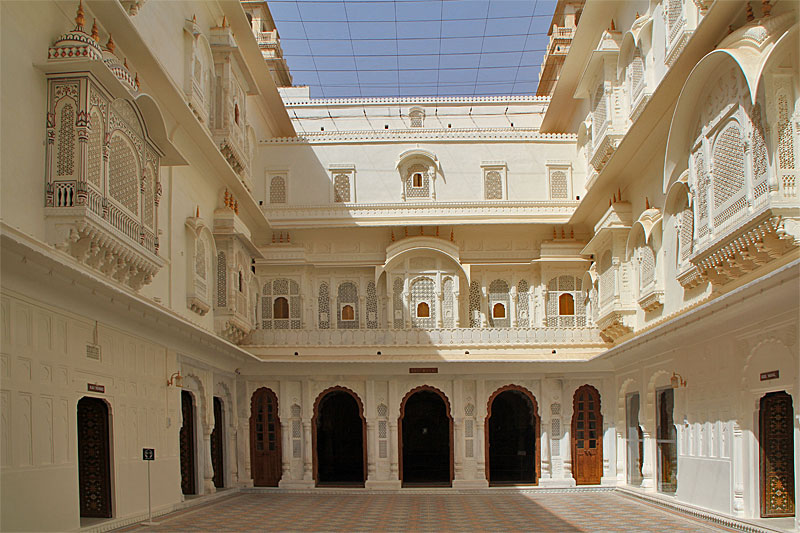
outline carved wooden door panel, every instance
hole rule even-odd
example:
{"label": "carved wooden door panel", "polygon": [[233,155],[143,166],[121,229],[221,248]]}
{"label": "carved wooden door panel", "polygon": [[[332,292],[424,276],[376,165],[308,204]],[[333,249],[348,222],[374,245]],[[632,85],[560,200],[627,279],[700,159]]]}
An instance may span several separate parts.
{"label": "carved wooden door panel", "polygon": [[572,465],[573,475],[578,485],[587,484],[599,484],[602,476],[602,416],[600,412],[600,397],[598,392],[595,388],[585,384],[577,390],[573,399],[572,438]]}
{"label": "carved wooden door panel", "polygon": [[785,392],[774,392],[762,397],[760,403],[760,470],[761,492],[761,517],[787,517],[795,515],[794,456],[793,433],[793,413],[791,396]]}
{"label": "carved wooden door panel", "polygon": [[213,483],[216,488],[224,488],[224,435],[222,402],[218,397],[213,397],[214,423],[214,427],[210,437],[211,455],[213,471]]}
{"label": "carved wooden door panel", "polygon": [[192,395],[186,391],[182,391],[181,396],[183,425],[180,430],[179,442],[180,448],[180,457],[181,487],[183,494],[196,494],[195,471],[195,445],[194,410]]}
{"label": "carved wooden door panel", "polygon": [[108,414],[108,409],[106,403],[99,399],[85,397],[78,402],[78,450],[80,513],[80,517],[92,517],[111,518],[110,462]]}
{"label": "carved wooden door panel", "polygon": [[251,455],[251,471],[255,486],[277,486],[282,474],[280,428],[277,398],[273,392],[265,388],[259,388],[253,395],[251,402],[250,433]]}

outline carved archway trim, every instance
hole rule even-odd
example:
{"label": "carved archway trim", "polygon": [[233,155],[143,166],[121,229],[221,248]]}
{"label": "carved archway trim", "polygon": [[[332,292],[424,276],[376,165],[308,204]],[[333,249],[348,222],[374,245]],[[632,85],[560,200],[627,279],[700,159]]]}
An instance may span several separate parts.
{"label": "carved archway trim", "polygon": [[358,413],[361,420],[362,432],[362,451],[363,473],[364,480],[365,482],[368,474],[366,426],[366,420],[364,414],[364,405],[358,394],[352,390],[346,387],[337,385],[325,389],[318,394],[315,400],[313,408],[313,414],[311,423],[312,439],[312,447],[313,477],[315,481],[315,485],[319,485],[318,472],[317,441],[317,423],[319,415],[319,406],[323,398],[332,393],[337,392],[343,392],[353,397],[358,405]]}
{"label": "carved archway trim", "polygon": [[446,412],[449,422],[449,451],[450,483],[452,483],[454,476],[454,447],[453,418],[451,404],[446,394],[438,388],[428,385],[421,385],[410,390],[406,393],[401,402],[400,409],[400,414],[398,420],[398,473],[401,484],[403,480],[403,427],[402,425],[405,414],[406,403],[412,396],[418,392],[427,391],[435,393],[445,402]]}
{"label": "carved archway trim", "polygon": [[491,484],[490,473],[489,432],[489,424],[492,413],[492,408],[495,398],[504,392],[511,391],[516,391],[521,393],[531,401],[532,407],[533,425],[535,449],[535,461],[534,465],[535,473],[535,480],[534,484],[538,485],[538,482],[541,477],[541,418],[539,414],[538,403],[535,397],[531,391],[525,387],[513,384],[509,384],[495,390],[490,396],[487,402],[487,415],[484,422],[484,448],[485,472],[486,480]]}

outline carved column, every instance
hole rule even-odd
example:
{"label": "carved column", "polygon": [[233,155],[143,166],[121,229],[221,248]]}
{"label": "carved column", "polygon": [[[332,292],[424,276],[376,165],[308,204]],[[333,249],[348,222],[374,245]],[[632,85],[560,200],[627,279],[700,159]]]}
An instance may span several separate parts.
{"label": "carved column", "polygon": [[371,417],[366,419],[366,444],[367,464],[366,481],[368,482],[374,480],[376,475],[377,442],[377,437],[376,422],[375,418]]}
{"label": "carved column", "polygon": [[744,444],[742,429],[737,422],[732,422],[732,427],[733,437],[732,441],[733,469],[733,483],[734,487],[733,494],[733,512],[735,516],[742,517],[745,509],[744,502],[744,452],[743,448]]}
{"label": "carved column", "polygon": [[210,439],[213,428],[209,425],[203,424],[203,494],[212,494],[217,491],[212,479],[214,475],[211,451],[211,443]]}
{"label": "carved column", "polygon": [[642,425],[643,453],[642,478],[641,488],[654,489],[655,483],[653,463],[656,451],[655,447],[655,443],[651,436],[649,429]]}
{"label": "carved column", "polygon": [[281,422],[281,450],[282,472],[281,479],[290,479],[291,475],[291,459],[292,455],[291,428],[289,424],[283,421],[289,419],[289,413],[284,413]]}
{"label": "carved column", "polygon": [[484,426],[487,413],[486,408],[485,381],[479,379],[476,383],[476,404],[475,431],[474,448],[477,469],[476,478],[486,480],[485,455],[485,435]]}
{"label": "carved column", "polygon": [[398,444],[398,423],[396,418],[389,417],[389,438],[390,460],[390,480],[399,480],[399,472],[398,457],[399,453]]}
{"label": "carved column", "polygon": [[311,430],[311,419],[305,419],[302,421],[303,427],[303,480],[309,481],[313,479],[312,437]]}

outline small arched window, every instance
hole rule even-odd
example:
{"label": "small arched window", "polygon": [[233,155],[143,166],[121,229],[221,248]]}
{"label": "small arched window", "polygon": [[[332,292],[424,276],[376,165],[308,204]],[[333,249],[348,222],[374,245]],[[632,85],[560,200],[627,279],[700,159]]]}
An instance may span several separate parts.
{"label": "small arched window", "polygon": [[414,173],[412,177],[412,187],[419,188],[423,187],[423,177],[421,173]]}
{"label": "small arched window", "polygon": [[571,315],[575,314],[574,302],[574,298],[572,294],[564,293],[559,296],[559,316]]}
{"label": "small arched window", "polygon": [[496,303],[492,309],[492,318],[506,318],[506,312],[505,305],[501,303]]}
{"label": "small arched window", "polygon": [[355,319],[354,307],[351,305],[344,305],[341,310],[341,319],[344,321],[351,321]]}
{"label": "small arched window", "polygon": [[417,318],[430,318],[430,307],[428,303],[424,302],[420,302],[417,307]]}
{"label": "small arched window", "polygon": [[238,274],[238,290],[239,292],[243,292],[243,275],[241,271],[239,271]]}
{"label": "small arched window", "polygon": [[240,112],[239,107],[237,102],[234,106],[234,116],[235,122],[238,126],[240,123]]}
{"label": "small arched window", "polygon": [[274,300],[273,305],[273,314],[274,318],[279,319],[285,319],[289,318],[289,303],[287,298],[283,297],[279,297]]}

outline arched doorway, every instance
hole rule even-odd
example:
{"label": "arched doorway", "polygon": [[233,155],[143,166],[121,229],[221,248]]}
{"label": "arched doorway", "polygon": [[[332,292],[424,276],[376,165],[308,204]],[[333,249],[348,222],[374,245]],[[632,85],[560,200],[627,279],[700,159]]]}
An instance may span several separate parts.
{"label": "arched doorway", "polygon": [[109,433],[109,414],[106,402],[97,398],[85,397],[79,400],[77,408],[78,456],[80,517],[107,518],[112,517],[111,504],[110,446]]}
{"label": "arched doorway", "polygon": [[224,433],[223,410],[222,400],[218,397],[213,397],[213,403],[214,425],[210,438],[211,455],[213,471],[213,483],[216,488],[224,488]]}
{"label": "arched doorway", "polygon": [[404,397],[401,407],[399,425],[400,447],[400,473],[403,484],[451,485],[453,477],[453,427],[449,402],[442,392],[432,387],[423,386],[412,390]]}
{"label": "arched doorway", "polygon": [[760,480],[761,517],[788,517],[795,516],[795,484],[794,473],[793,412],[792,397],[784,391],[767,393],[760,400],[759,420]]}
{"label": "arched doorway", "polygon": [[312,424],[315,456],[315,477],[317,484],[354,485],[361,485],[365,482],[366,466],[365,443],[366,439],[365,422],[363,414],[363,406],[357,395],[352,391],[343,387],[333,387],[322,392],[318,397],[314,407],[314,419]]}
{"label": "arched doorway", "polygon": [[486,465],[487,478],[492,485],[505,484],[536,483],[539,477],[540,460],[539,441],[539,425],[538,408],[535,398],[526,388],[510,385],[497,390],[490,398],[488,404],[488,415],[486,421],[486,434],[488,455]]}
{"label": "arched doorway", "polygon": [[281,454],[280,423],[278,413],[278,403],[276,395],[270,389],[263,387],[256,390],[251,397],[251,414],[249,422],[250,432],[251,470],[254,486],[277,486],[281,478],[282,473]]}
{"label": "arched doorway", "polygon": [[593,484],[599,484],[601,480],[603,463],[602,450],[602,417],[600,409],[600,394],[595,388],[589,385],[582,385],[575,393],[573,399],[572,440],[572,465],[573,475],[578,485]]}
{"label": "arched doorway", "polygon": [[181,485],[182,493],[186,495],[191,495],[196,494],[195,455],[195,421],[193,397],[190,392],[183,390],[181,396],[182,424],[179,435]]}

